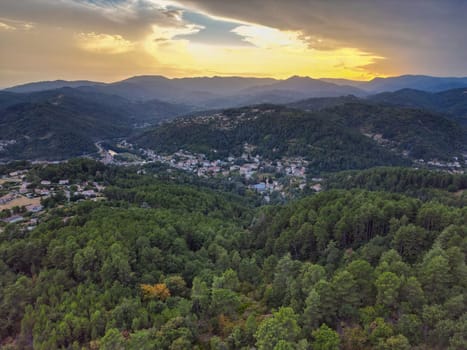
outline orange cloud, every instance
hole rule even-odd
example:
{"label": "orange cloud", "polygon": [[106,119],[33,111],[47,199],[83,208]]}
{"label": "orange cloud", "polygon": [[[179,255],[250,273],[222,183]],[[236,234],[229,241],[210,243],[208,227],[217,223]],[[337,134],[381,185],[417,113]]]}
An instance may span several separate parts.
{"label": "orange cloud", "polygon": [[135,43],[125,39],[120,35],[98,34],[92,32],[90,33],[80,33],[76,35],[78,47],[84,50],[97,53],[110,54],[119,54],[128,52],[133,50],[135,46]]}

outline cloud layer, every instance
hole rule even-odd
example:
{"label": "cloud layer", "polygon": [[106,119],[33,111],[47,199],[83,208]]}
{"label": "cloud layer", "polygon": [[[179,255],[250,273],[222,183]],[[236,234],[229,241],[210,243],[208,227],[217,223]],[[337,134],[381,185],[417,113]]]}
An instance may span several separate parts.
{"label": "cloud layer", "polygon": [[206,0],[188,0],[184,3],[215,15],[231,17],[284,30],[295,30],[300,31],[309,38],[310,46],[317,48],[352,47],[386,57],[388,60],[380,61],[374,66],[390,74],[400,72],[411,72],[442,75],[467,75],[467,42],[464,37],[467,20],[467,1],[461,0],[351,0],[335,0],[331,1],[309,0],[291,0],[287,1],[275,0],[244,0],[228,1]]}
{"label": "cloud layer", "polygon": [[62,78],[71,79],[83,78],[110,81],[137,74],[161,74],[171,76],[216,75],[248,75],[285,77],[296,74],[317,77],[340,77],[367,79],[377,75],[394,75],[408,73],[419,73],[437,75],[467,75],[467,46],[464,35],[467,18],[467,2],[462,0],[352,0],[321,1],[317,0],[243,0],[229,1],[207,0],[3,0],[0,4],[0,86],[33,80]]}

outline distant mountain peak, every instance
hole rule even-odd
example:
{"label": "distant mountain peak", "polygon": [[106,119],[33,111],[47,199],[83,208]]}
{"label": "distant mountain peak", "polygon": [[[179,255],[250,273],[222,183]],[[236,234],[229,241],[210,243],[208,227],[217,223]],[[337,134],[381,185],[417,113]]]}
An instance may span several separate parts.
{"label": "distant mountain peak", "polygon": [[324,81],[307,76],[304,76],[294,75],[282,81],[301,82],[324,82]]}
{"label": "distant mountain peak", "polygon": [[60,80],[46,81],[41,81],[23,84],[4,89],[3,91],[6,91],[20,93],[25,93],[38,92],[40,91],[57,89],[66,87],[73,88],[87,86],[101,85],[104,84],[100,82],[84,80],[70,81],[59,79]]}
{"label": "distant mountain peak", "polygon": [[166,81],[171,79],[161,75],[139,75],[137,76],[129,77],[129,78],[119,81],[118,81],[114,83],[132,82],[136,82],[134,81],[140,82],[144,82],[155,81],[159,80],[160,81]]}

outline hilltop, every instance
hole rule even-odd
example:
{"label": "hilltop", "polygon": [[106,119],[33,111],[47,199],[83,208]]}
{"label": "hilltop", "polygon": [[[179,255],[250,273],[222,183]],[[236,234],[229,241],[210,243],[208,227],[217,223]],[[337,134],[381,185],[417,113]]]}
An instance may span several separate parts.
{"label": "hilltop", "polygon": [[38,159],[57,160],[85,154],[95,152],[94,142],[103,139],[127,136],[139,125],[148,125],[184,113],[190,109],[186,106],[154,100],[143,102],[132,102],[118,96],[85,92],[70,88],[63,88],[54,90],[20,94],[8,92],[0,92],[0,139],[2,143],[0,149],[0,158],[9,159]]}
{"label": "hilltop", "polygon": [[[178,119],[142,133],[133,139],[135,143],[158,152],[173,153],[180,149],[207,154],[213,157],[241,156],[246,143],[254,149],[255,154],[271,159],[279,159],[284,156],[292,157],[297,156],[305,157],[310,163],[309,167],[315,171],[331,171],[364,168],[377,165],[394,165],[409,164],[410,160],[423,159],[450,159],[460,156],[467,144],[465,131],[453,121],[436,114],[410,109],[353,102],[329,107],[315,112],[307,112],[282,106],[266,105],[227,110]],[[331,105],[324,100],[324,105]]]}

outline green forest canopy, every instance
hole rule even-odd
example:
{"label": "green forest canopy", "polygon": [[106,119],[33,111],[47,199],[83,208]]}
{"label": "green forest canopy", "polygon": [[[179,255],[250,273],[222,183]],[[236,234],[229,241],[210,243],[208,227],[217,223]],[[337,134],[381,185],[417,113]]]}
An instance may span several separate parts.
{"label": "green forest canopy", "polygon": [[[466,296],[467,208],[444,203],[444,196],[428,199],[382,190],[344,189],[330,190],[279,206],[254,207],[247,197],[239,197],[194,184],[183,184],[174,179],[135,174],[134,169],[126,170],[76,162],[38,170],[34,175],[72,172],[106,181],[108,202],[86,202],[51,210],[47,220],[31,232],[23,232],[13,225],[7,226],[0,234],[0,334],[5,349],[213,349],[332,349],[466,349],[467,309]],[[419,173],[429,178],[432,173]]]}

